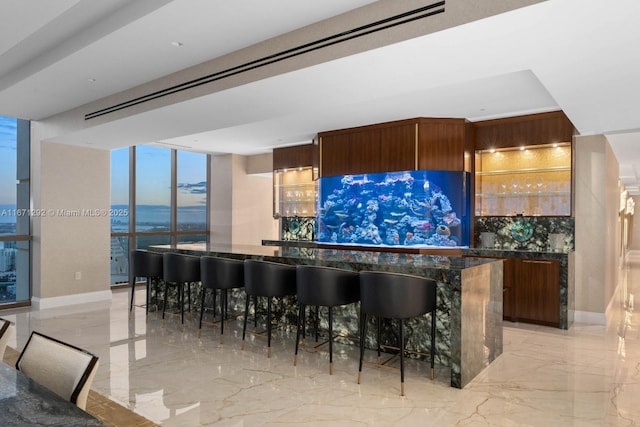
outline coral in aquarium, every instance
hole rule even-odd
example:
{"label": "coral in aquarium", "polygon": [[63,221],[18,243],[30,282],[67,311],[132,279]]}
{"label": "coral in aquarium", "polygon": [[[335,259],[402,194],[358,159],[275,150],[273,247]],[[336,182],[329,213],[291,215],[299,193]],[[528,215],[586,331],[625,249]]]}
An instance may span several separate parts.
{"label": "coral in aquarium", "polygon": [[[452,247],[462,245],[462,223],[450,199],[442,188],[446,185],[462,200],[462,193],[464,178],[463,173],[438,171],[412,171],[394,173],[322,178],[320,182],[320,190],[321,198],[318,213],[318,241],[335,243],[400,246],[425,246]],[[467,218],[467,214],[462,211],[462,217]]]}

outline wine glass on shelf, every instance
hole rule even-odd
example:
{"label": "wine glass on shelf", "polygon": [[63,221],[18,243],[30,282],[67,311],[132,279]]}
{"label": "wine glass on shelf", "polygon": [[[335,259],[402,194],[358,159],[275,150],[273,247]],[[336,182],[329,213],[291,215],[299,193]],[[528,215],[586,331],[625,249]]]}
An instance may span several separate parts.
{"label": "wine glass on shelf", "polygon": [[531,192],[532,184],[531,180],[530,178],[526,178],[525,183],[526,192],[529,193]]}
{"label": "wine glass on shelf", "polygon": [[515,195],[516,194],[519,192],[519,183],[517,179],[513,179],[511,182],[512,191]]}

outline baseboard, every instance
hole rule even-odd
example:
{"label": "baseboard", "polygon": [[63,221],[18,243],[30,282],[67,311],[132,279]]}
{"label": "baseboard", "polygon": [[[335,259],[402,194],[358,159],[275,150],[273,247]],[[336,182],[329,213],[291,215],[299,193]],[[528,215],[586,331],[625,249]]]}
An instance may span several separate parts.
{"label": "baseboard", "polygon": [[581,323],[601,325],[606,325],[607,321],[606,314],[604,313],[591,312],[581,311],[576,310],[574,320],[575,323]]}
{"label": "baseboard", "polygon": [[112,298],[112,290],[104,290],[106,291],[101,291],[67,295],[63,296],[44,298],[32,297],[32,305],[35,309],[40,310],[87,303],[105,301],[110,301]]}

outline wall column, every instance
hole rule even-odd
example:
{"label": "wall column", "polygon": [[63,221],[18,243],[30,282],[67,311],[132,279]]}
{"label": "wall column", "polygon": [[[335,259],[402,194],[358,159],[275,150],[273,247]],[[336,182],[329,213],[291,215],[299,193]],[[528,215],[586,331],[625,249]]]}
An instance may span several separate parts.
{"label": "wall column", "polygon": [[251,245],[261,245],[262,239],[274,239],[278,237],[278,221],[273,219],[273,182],[271,177],[259,174],[252,167],[252,174],[247,174],[247,164],[253,158],[234,154],[211,156],[211,175],[209,179],[211,187],[211,208],[210,212],[211,242],[218,244]]}
{"label": "wall column", "polygon": [[31,122],[31,156],[32,188],[31,197],[32,217],[32,304],[37,308],[46,308],[111,299],[110,282],[110,151],[61,144],[45,141],[46,125],[39,122]]}
{"label": "wall column", "polygon": [[605,136],[601,135],[576,136],[574,145],[575,167],[575,288],[575,322],[606,323],[606,310],[616,288],[618,279],[618,265],[620,242],[620,228],[618,211],[619,205],[618,162]]}

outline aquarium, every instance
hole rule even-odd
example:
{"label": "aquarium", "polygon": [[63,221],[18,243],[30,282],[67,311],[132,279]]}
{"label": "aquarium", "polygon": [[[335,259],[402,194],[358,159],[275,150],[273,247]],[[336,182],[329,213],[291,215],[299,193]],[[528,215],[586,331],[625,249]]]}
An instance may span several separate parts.
{"label": "aquarium", "polygon": [[317,241],[323,243],[387,246],[428,247],[468,247],[470,231],[470,176],[467,172],[417,170],[401,172],[338,176],[320,178],[317,217]]}

